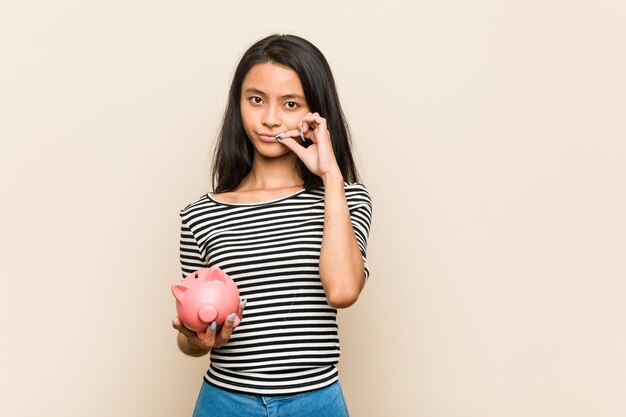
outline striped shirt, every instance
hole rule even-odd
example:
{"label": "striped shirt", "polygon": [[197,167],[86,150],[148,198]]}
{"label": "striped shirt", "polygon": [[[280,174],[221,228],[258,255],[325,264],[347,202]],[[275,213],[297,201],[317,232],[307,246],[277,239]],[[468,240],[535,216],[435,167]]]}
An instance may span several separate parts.
{"label": "striped shirt", "polygon": [[[340,354],[336,310],[328,305],[319,274],[319,260],[324,220],[324,189],[301,191],[273,201],[248,204],[229,204],[217,201],[210,195],[204,195],[181,211],[182,225],[181,229],[180,256],[183,276],[203,267],[219,267],[233,279],[239,288],[241,298],[248,300],[242,321],[224,346],[210,350],[210,365],[205,377],[208,382],[220,387],[249,394],[274,395],[298,393],[330,385],[338,379],[337,365]],[[371,200],[365,187],[360,184],[343,184],[357,242],[363,256],[366,280],[370,274],[366,259],[366,248],[371,220]]]}

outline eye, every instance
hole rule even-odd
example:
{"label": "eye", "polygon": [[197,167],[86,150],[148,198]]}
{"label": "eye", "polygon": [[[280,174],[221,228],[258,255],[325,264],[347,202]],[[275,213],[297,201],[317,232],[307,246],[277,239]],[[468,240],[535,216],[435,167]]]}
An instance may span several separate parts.
{"label": "eye", "polygon": [[248,99],[254,104],[262,104],[263,100],[261,97],[255,96],[253,96]]}
{"label": "eye", "polygon": [[285,103],[285,106],[290,109],[295,109],[299,107],[298,103],[297,103],[293,101],[289,101]]}

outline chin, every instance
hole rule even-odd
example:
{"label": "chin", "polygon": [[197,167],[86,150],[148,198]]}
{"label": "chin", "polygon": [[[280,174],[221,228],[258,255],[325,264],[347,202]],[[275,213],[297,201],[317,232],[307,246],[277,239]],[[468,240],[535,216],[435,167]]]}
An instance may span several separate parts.
{"label": "chin", "polygon": [[287,149],[281,146],[281,148],[275,149],[269,149],[266,147],[255,148],[255,153],[259,156],[272,159],[275,158],[280,158],[288,156],[290,154],[292,154],[289,149]]}

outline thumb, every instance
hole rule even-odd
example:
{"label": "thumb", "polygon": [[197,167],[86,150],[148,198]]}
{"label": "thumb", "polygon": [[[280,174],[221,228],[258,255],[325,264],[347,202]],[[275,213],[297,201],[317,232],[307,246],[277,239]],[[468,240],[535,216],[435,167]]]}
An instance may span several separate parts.
{"label": "thumb", "polygon": [[302,146],[295,140],[292,138],[281,138],[280,137],[279,142],[280,143],[291,150],[293,152],[301,159],[306,149]]}

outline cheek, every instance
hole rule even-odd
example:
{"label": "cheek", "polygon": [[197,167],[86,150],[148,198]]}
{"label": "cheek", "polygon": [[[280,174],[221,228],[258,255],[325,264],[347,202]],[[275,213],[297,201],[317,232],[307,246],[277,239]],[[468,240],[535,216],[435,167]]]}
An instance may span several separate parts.
{"label": "cheek", "polygon": [[298,112],[290,113],[284,117],[283,121],[284,120],[287,126],[291,129],[296,129],[298,125],[298,123],[309,113],[305,111],[302,112]]}
{"label": "cheek", "polygon": [[246,106],[241,106],[240,109],[242,119],[244,126],[246,126],[253,125],[256,121],[256,113]]}

